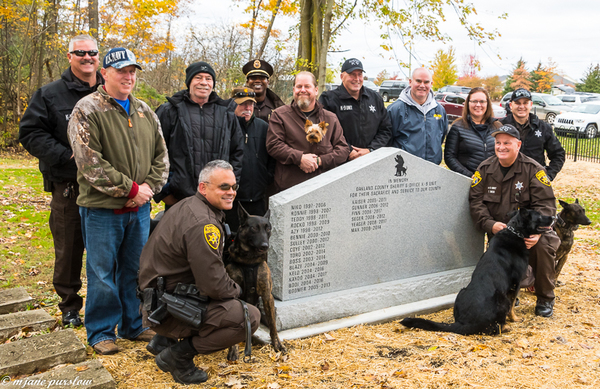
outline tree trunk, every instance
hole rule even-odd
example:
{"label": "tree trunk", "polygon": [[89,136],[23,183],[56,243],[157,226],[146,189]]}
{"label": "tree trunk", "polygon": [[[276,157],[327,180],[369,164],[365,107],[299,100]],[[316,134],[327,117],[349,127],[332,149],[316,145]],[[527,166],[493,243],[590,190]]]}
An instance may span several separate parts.
{"label": "tree trunk", "polygon": [[319,91],[323,91],[326,82],[327,60],[327,55],[330,38],[331,30],[331,21],[333,14],[333,8],[334,0],[326,0],[324,20],[323,21],[323,31],[321,44],[319,56],[317,63],[318,69],[316,76],[318,81],[318,87]]}
{"label": "tree trunk", "polygon": [[91,36],[98,40],[99,25],[99,10],[98,8],[99,4],[99,0],[89,0],[88,2],[89,28],[89,32]]}
{"label": "tree trunk", "polygon": [[301,12],[299,48],[298,57],[298,70],[310,70],[310,63],[312,59],[311,55],[312,49],[312,31],[313,33],[312,24],[313,4],[313,0],[301,0]]}
{"label": "tree trunk", "polygon": [[275,20],[277,14],[282,0],[277,0],[277,3],[274,10],[273,10],[271,19],[266,31],[265,35],[259,50],[257,53],[257,58],[262,58],[265,49]]}

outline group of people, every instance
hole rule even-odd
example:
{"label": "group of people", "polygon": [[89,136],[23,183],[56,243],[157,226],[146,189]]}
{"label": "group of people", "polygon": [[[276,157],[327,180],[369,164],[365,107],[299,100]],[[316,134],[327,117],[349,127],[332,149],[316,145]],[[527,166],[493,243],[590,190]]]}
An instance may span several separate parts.
{"label": "group of people", "polygon": [[[233,88],[230,99],[221,99],[214,90],[218,78],[210,64],[201,60],[186,67],[185,89],[174,94],[154,112],[131,94],[141,66],[130,49],[113,48],[104,55],[101,70],[97,42],[86,34],[71,39],[67,56],[70,66],[60,78],[35,92],[21,121],[19,138],[24,147],[39,160],[45,190],[52,193],[50,223],[55,249],[54,285],[59,297],[63,323],[80,327],[82,255],[86,248],[87,291],[85,321],[88,343],[101,355],[118,353],[116,328],[120,338],[149,342],[147,349],[156,355],[156,364],[180,383],[201,383],[208,377],[194,366],[193,356],[224,349],[242,340],[259,325],[260,314],[257,308],[237,301],[241,289],[227,275],[222,260],[227,231],[225,219],[234,231],[238,229],[237,206],[259,216],[267,212],[267,197],[385,146],[396,147],[438,165],[444,156],[449,168],[472,178],[470,201],[474,223],[491,237],[506,225],[506,213],[523,205],[554,216],[556,208],[550,182],[564,164],[564,151],[549,126],[531,114],[531,96],[527,90],[516,90],[512,98],[513,113],[498,123],[492,116],[491,100],[484,88],[474,88],[468,95],[462,118],[453,123],[449,132],[445,111],[433,97],[431,72],[424,68],[416,69],[398,100],[386,108],[379,94],[363,86],[364,70],[360,60],[353,58],[343,63],[339,88],[320,94],[314,74],[302,71],[295,76],[292,103],[287,105],[268,87],[274,68],[262,59],[251,60],[242,68],[247,84]],[[525,238],[529,248],[533,247],[531,261],[538,300],[536,315],[551,316],[554,301],[553,252],[557,237],[549,235]],[[201,322],[179,317],[168,298],[182,301],[201,312]],[[149,239],[151,200],[165,203],[165,214]],[[305,130],[307,123],[326,123],[318,141],[308,142]],[[159,315],[165,303],[170,315]],[[546,168],[545,151],[551,162]],[[447,134],[445,153],[441,149]]]}

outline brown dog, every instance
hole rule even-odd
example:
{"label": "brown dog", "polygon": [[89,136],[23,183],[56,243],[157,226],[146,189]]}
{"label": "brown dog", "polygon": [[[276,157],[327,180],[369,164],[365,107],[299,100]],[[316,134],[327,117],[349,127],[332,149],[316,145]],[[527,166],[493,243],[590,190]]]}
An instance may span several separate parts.
{"label": "brown dog", "polygon": [[562,210],[558,215],[557,221],[554,226],[555,231],[561,240],[561,243],[556,253],[555,278],[557,280],[570,252],[574,242],[574,231],[578,229],[579,225],[591,225],[591,220],[585,215],[585,210],[578,202],[577,198],[574,203],[570,204],[559,199],[559,203],[563,208]]}
{"label": "brown dog", "polygon": [[[262,300],[265,313],[262,317],[269,328],[272,345],[276,351],[285,351],[284,347],[279,339],[276,326],[276,315],[272,293],[272,278],[267,262],[271,225],[269,221],[270,210],[263,216],[252,216],[239,204],[238,213],[240,225],[235,238],[229,249],[231,263],[226,266],[226,270],[231,278],[241,287],[242,291],[241,299],[253,305],[257,306],[259,302],[259,296]],[[234,361],[238,359],[238,350],[236,344],[229,349],[227,360]]]}
{"label": "brown dog", "polygon": [[322,122],[318,124],[313,124],[308,118],[305,123],[305,133],[307,134],[306,138],[309,143],[316,144],[321,142],[323,137],[327,131],[328,123]]}

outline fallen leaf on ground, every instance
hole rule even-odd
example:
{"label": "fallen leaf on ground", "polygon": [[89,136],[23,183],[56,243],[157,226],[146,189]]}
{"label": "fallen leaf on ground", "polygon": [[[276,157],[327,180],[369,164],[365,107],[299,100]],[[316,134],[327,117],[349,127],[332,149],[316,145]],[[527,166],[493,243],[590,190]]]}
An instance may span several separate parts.
{"label": "fallen leaf on ground", "polygon": [[325,339],[327,341],[334,341],[337,339],[327,333],[324,333]]}
{"label": "fallen leaf on ground", "polygon": [[237,377],[233,376],[227,376],[229,377],[225,380],[224,384],[229,387],[233,387],[235,385],[239,385],[241,384],[241,380]]}

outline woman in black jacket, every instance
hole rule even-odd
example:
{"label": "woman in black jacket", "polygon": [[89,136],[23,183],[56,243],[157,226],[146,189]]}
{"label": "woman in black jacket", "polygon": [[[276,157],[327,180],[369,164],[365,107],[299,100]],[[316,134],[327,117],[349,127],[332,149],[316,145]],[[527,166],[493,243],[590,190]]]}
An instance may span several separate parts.
{"label": "woman in black jacket", "polygon": [[492,131],[502,126],[500,122],[493,118],[493,111],[490,96],[484,88],[478,87],[472,89],[467,96],[461,118],[454,121],[447,136],[444,154],[445,163],[451,170],[469,177],[473,175],[479,164],[489,157],[494,155],[495,140],[491,135]]}

